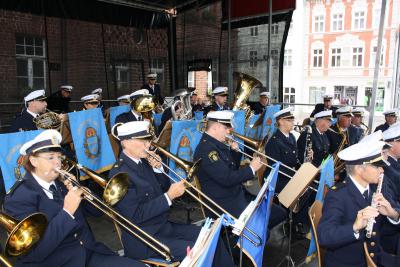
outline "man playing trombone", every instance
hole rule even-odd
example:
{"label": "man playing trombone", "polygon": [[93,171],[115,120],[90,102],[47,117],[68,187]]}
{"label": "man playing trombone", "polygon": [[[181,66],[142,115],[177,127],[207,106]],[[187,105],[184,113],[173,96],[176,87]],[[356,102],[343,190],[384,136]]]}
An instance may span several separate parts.
{"label": "man playing trombone", "polygon": [[[207,121],[206,130],[201,139],[194,153],[194,161],[202,159],[198,170],[198,177],[202,191],[223,208],[236,217],[239,217],[247,206],[250,200],[250,196],[247,196],[243,187],[242,183],[248,180],[253,179],[255,172],[261,168],[262,164],[259,157],[254,157],[249,166],[239,168],[242,155],[237,142],[230,142],[226,145],[227,136],[231,135],[233,128],[232,122],[233,112],[227,111],[215,111],[207,114]],[[285,216],[285,211],[274,205],[273,206],[269,226],[270,228],[279,223]],[[207,216],[214,217],[210,211],[206,210]]]}
{"label": "man playing trombone", "polygon": [[20,148],[21,155],[25,156],[25,162],[26,176],[21,180],[17,181],[5,198],[4,209],[10,215],[20,220],[35,212],[42,212],[47,216],[48,225],[40,241],[33,247],[29,253],[18,258],[17,262],[18,266],[41,267],[56,267],[61,266],[65,267],[88,266],[98,267],[121,266],[143,266],[145,265],[128,258],[121,257],[115,254],[103,244],[95,241],[94,237],[86,221],[85,212],[96,214],[94,210],[89,209],[86,202],[81,204],[83,190],[81,188],[73,187],[70,182],[61,183],[57,180],[59,176],[58,171],[61,167],[62,156],[60,143],[62,134],[54,130],[46,130]]}
{"label": "man playing trombone", "polygon": [[[126,172],[129,177],[130,183],[128,191],[126,195],[116,206],[117,210],[124,216],[140,227],[145,231],[168,246],[175,260],[181,260],[186,256],[188,247],[193,247],[201,228],[194,225],[186,225],[173,223],[168,221],[168,212],[173,200],[183,195],[185,188],[183,181],[177,182],[171,184],[166,176],[162,174],[163,170],[160,162],[161,158],[154,153],[149,151],[152,136],[149,129],[150,123],[146,121],[127,122],[117,127],[117,133],[123,150],[120,156],[119,160],[110,172],[110,176],[122,172]],[[122,229],[122,241],[124,246],[125,254],[129,257],[136,259],[144,259],[152,257],[158,257],[157,253],[137,239],[129,235]],[[214,258],[214,266],[233,266],[232,260],[223,244],[219,241]]]}

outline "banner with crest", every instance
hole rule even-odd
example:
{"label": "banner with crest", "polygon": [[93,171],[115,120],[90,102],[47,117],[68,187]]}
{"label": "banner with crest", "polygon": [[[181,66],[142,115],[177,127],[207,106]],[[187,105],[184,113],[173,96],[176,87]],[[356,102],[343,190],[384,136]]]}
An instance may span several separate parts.
{"label": "banner with crest", "polygon": [[35,137],[44,130],[36,130],[34,131],[29,131],[10,133],[4,134],[0,134],[0,165],[2,173],[3,179],[4,184],[6,192],[12,187],[16,180],[23,178],[25,174],[25,170],[22,166],[24,157],[20,155],[19,151],[21,146],[25,143],[35,138]]}
{"label": "banner with crest", "polygon": [[[97,172],[103,172],[108,170],[112,167],[116,160],[113,152],[107,132],[102,114],[100,108],[94,108],[96,109],[85,110],[77,112],[69,113],[68,114],[71,127],[71,133],[75,149],[78,162],[84,166],[96,171]],[[81,175],[81,179],[88,178]]]}
{"label": "banner with crest", "polygon": [[[203,120],[186,120],[184,121],[172,121],[172,128],[170,140],[170,147],[169,151],[177,156],[182,159],[193,163],[193,155],[196,148],[198,144],[205,129],[205,124]],[[234,111],[233,123],[235,128],[235,131],[241,134],[244,134],[245,115],[244,111]],[[186,178],[186,174],[184,170],[175,164],[174,160],[170,160],[169,167],[173,169],[180,177]],[[174,174],[173,177],[178,178],[174,176]]]}

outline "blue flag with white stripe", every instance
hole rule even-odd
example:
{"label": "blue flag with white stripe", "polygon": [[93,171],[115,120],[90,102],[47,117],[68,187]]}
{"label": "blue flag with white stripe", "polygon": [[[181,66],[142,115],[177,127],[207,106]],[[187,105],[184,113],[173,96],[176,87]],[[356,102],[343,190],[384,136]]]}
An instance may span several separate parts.
{"label": "blue flag with white stripe", "polygon": [[[319,183],[315,201],[319,201],[323,204],[325,195],[324,197],[325,186],[332,187],[334,183],[334,162],[332,156],[329,156],[321,165],[321,170]],[[316,248],[315,237],[314,237],[312,229],[310,230],[311,234],[311,237],[310,244],[307,255],[306,262],[309,263],[315,255],[316,253]]]}
{"label": "blue flag with white stripe", "polygon": [[[103,172],[111,169],[116,160],[112,149],[102,114],[101,109],[95,108],[96,109],[85,110],[77,112],[68,113],[71,129],[71,133],[77,158],[79,163],[97,172]],[[85,176],[80,178],[86,178]]]}
{"label": "blue flag with white stripe", "polygon": [[[261,267],[262,265],[264,248],[268,237],[268,225],[270,216],[272,201],[274,195],[280,162],[278,162],[273,165],[273,167],[267,178],[267,182],[263,184],[269,188],[263,190],[263,187],[256,199],[256,203],[259,203],[259,205],[251,216],[246,225],[247,229],[251,229],[261,240],[261,244],[256,246],[246,238],[242,237],[242,245],[243,253],[245,253],[252,262],[255,267]],[[244,234],[252,239],[255,239],[253,234],[246,230],[246,227],[243,231],[243,235]],[[237,244],[240,248],[241,246],[240,238]],[[265,193],[261,196],[260,193]],[[261,200],[260,202],[257,200]]]}
{"label": "blue flag with white stripe", "polygon": [[0,165],[2,173],[3,179],[4,184],[6,192],[10,189],[17,179],[23,178],[25,174],[25,170],[22,166],[23,157],[19,154],[20,147],[25,143],[33,139],[44,130],[36,130],[34,131],[29,131],[10,133],[4,134],[0,134]]}

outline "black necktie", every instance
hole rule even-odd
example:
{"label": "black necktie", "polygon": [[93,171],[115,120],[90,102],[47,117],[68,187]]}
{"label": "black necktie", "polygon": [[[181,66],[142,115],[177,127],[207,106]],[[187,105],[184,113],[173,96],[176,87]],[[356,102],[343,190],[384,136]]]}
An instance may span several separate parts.
{"label": "black necktie", "polygon": [[369,190],[365,190],[363,194],[363,196],[368,202],[369,198]]}
{"label": "black necktie", "polygon": [[61,204],[63,202],[62,197],[59,191],[53,183],[52,185],[50,185],[49,189],[52,193],[53,195],[53,200],[58,203]]}
{"label": "black necktie", "polygon": [[143,119],[141,115],[138,116],[138,121],[142,121]]}

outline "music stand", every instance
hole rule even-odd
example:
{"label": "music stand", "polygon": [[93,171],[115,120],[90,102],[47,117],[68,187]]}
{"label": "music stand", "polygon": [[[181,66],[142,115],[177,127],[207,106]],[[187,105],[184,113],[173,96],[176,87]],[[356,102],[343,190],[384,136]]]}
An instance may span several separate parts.
{"label": "music stand", "polygon": [[295,266],[295,263],[291,255],[292,225],[293,223],[293,211],[298,203],[299,199],[304,193],[308,188],[310,184],[318,173],[319,169],[317,168],[309,162],[303,164],[279,194],[278,197],[279,202],[285,207],[289,209],[289,225],[288,248],[287,253],[280,263],[276,266],[281,266],[287,260],[287,266]]}

